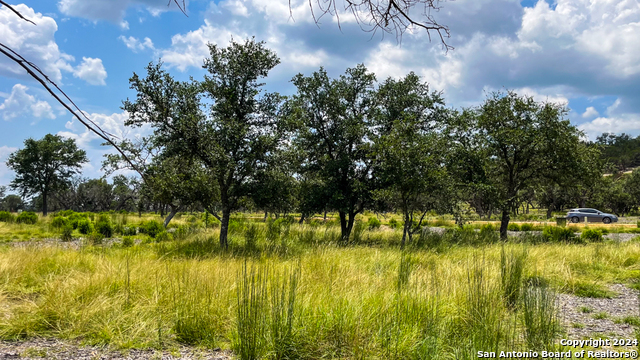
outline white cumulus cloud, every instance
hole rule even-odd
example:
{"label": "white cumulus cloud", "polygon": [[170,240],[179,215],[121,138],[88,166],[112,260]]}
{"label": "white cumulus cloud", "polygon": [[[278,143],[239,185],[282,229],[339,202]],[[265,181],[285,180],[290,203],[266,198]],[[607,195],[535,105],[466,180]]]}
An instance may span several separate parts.
{"label": "white cumulus cloud", "polygon": [[143,51],[143,50],[148,49],[155,50],[154,45],[151,39],[146,36],[142,41],[132,36],[127,37],[123,36],[119,36],[119,39],[124,43],[126,47],[135,52]]}
{"label": "white cumulus cloud", "polygon": [[48,102],[36,99],[36,97],[27,93],[28,87],[21,84],[15,84],[9,96],[0,105],[0,113],[4,120],[9,120],[17,117],[21,115],[31,115],[36,118],[44,118],[55,119],[56,117],[53,112],[52,108]]}
{"label": "white cumulus cloud", "polygon": [[106,85],[105,79],[107,78],[107,73],[104,67],[101,59],[95,58],[83,57],[82,63],[75,68],[73,72],[73,76],[81,79],[92,85]]}
{"label": "white cumulus cloud", "polygon": [[599,116],[599,112],[593,107],[587,107],[585,111],[582,115],[583,118],[593,118]]}
{"label": "white cumulus cloud", "polygon": [[[53,80],[59,82],[62,77],[61,70],[66,70],[70,68],[69,62],[75,60],[72,56],[62,53],[55,41],[54,35],[58,28],[54,19],[36,12],[31,8],[23,4],[18,4],[13,7],[24,16],[37,24],[36,26],[21,19],[6,7],[0,7],[0,37],[4,44],[35,64]],[[0,75],[24,78],[28,77],[24,69],[4,56],[0,60]]]}

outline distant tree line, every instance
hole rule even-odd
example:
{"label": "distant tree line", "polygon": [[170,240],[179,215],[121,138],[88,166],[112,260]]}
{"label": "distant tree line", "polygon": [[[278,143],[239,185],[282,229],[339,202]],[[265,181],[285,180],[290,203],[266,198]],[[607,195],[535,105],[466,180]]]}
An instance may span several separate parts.
{"label": "distant tree line", "polygon": [[[510,91],[490,94],[479,107],[457,110],[446,107],[442,93],[434,91],[413,72],[399,79],[389,78],[381,82],[361,64],[332,79],[323,68],[309,75],[298,74],[292,80],[297,92],[289,97],[264,91],[262,80],[279,63],[278,55],[253,38],[242,43],[232,42],[227,48],[209,45],[210,57],[203,61],[207,73],[202,80],[177,81],[158,63],[146,66],[146,76],[132,75],[130,86],[137,93],[134,99],[125,100],[122,108],[130,114],[125,124],[132,127],[150,125],[154,133],[142,139],[122,141],[118,147],[127,155],[107,155],[102,168],[109,174],[123,169],[138,170],[140,178],[113,177],[112,184],[103,179],[83,179],[69,175],[76,174],[86,157],[63,140],[49,134],[44,139],[25,142],[26,147],[12,154],[8,163],[17,172],[11,187],[32,198],[32,206],[91,211],[105,210],[160,211],[165,216],[165,227],[177,212],[189,209],[206,210],[221,222],[220,246],[228,246],[227,232],[230,216],[234,211],[260,210],[266,214],[299,213],[301,222],[315,214],[337,212],[344,243],[348,241],[357,215],[366,210],[401,212],[404,220],[403,245],[423,226],[428,212],[453,214],[459,224],[465,223],[466,209],[471,208],[481,217],[496,215],[501,219],[500,236],[505,239],[511,215],[527,211],[532,206],[548,208],[548,216],[567,207],[592,206],[624,215],[640,205],[640,173],[603,175],[622,155],[615,149],[626,145],[624,135],[603,134],[596,142],[584,142],[583,134],[565,118],[568,111],[563,105],[536,101]],[[50,142],[66,151],[59,151],[58,156],[75,157],[76,162],[57,162],[53,168],[47,160],[22,153],[41,145],[26,142]],[[24,169],[43,169],[49,176],[29,177]]]}

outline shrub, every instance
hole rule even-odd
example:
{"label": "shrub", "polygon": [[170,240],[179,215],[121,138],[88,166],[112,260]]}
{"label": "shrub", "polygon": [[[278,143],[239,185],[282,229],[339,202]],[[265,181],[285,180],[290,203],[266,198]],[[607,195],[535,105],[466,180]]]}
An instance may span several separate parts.
{"label": "shrub", "polygon": [[168,232],[164,230],[156,234],[155,238],[156,242],[170,241],[174,239],[173,238],[172,234],[168,233]]}
{"label": "shrub", "polygon": [[130,226],[132,227],[125,226],[122,231],[122,235],[127,236],[132,236],[136,235],[137,231],[137,228],[134,226]]}
{"label": "shrub", "polygon": [[252,250],[256,249],[257,245],[257,241],[259,236],[259,232],[258,227],[256,224],[252,223],[246,229],[244,234],[245,242],[245,247],[250,250]]}
{"label": "shrub", "polygon": [[13,223],[15,220],[15,216],[9,212],[5,211],[0,211],[0,222],[2,222]]}
{"label": "shrub", "polygon": [[389,227],[393,229],[395,229],[399,228],[401,224],[394,218],[391,218],[389,221]]}
{"label": "shrub", "polygon": [[52,226],[55,228],[61,228],[68,224],[70,225],[72,230],[73,230],[73,226],[72,226],[67,218],[60,216],[56,216],[51,222],[51,226]]}
{"label": "shrub", "polygon": [[276,242],[280,239],[281,231],[281,225],[283,222],[279,219],[273,222],[270,218],[267,222],[266,229],[267,227],[266,238],[267,242],[272,246],[275,246]]}
{"label": "shrub", "polygon": [[38,215],[34,212],[22,212],[17,216],[16,221],[17,223],[28,224],[34,224],[36,223],[38,219]]}
{"label": "shrub", "polygon": [[586,229],[582,232],[581,237],[581,239],[585,241],[594,242],[601,242],[603,239],[603,235],[601,231],[600,230],[592,229]]}
{"label": "shrub", "polygon": [[77,221],[77,228],[80,233],[85,235],[90,234],[93,232],[93,225],[88,219],[84,218]]}
{"label": "shrub", "polygon": [[534,228],[532,224],[527,223],[520,225],[520,231],[532,231]]}
{"label": "shrub", "polygon": [[153,238],[155,238],[157,234],[165,230],[163,225],[159,222],[154,220],[151,220],[146,222],[142,223],[139,229],[141,233],[144,233],[148,235]]}
{"label": "shrub", "polygon": [[120,223],[116,223],[113,228],[115,234],[121,234],[121,236],[124,232],[124,225]]}
{"label": "shrub", "polygon": [[491,232],[496,231],[496,227],[492,224],[488,223],[487,224],[483,224],[480,229],[481,233],[484,232]]}
{"label": "shrub", "polygon": [[96,224],[96,228],[97,232],[101,234],[102,236],[106,238],[110,238],[113,236],[114,228],[109,219],[107,218],[102,218],[102,216]]}
{"label": "shrub", "polygon": [[288,215],[284,216],[277,220],[280,220],[282,224],[287,225],[287,226],[295,223],[296,221],[295,217],[292,215]]}
{"label": "shrub", "polygon": [[543,236],[546,241],[553,242],[581,242],[575,235],[572,230],[573,229],[563,227],[553,226],[548,226],[543,229]]}
{"label": "shrub", "polygon": [[103,237],[102,234],[95,230],[90,234],[89,238],[92,244],[95,245],[101,245],[103,241]]}
{"label": "shrub", "polygon": [[70,223],[73,227],[75,229],[77,229],[79,225],[79,222],[84,219],[87,219],[87,214],[81,213],[73,213],[68,216],[68,219]]}
{"label": "shrub", "polygon": [[134,242],[133,237],[129,236],[124,236],[122,240],[122,246],[125,247],[130,247],[134,245]]}
{"label": "shrub", "polygon": [[515,223],[510,223],[508,226],[508,230],[518,232],[516,231],[521,231],[521,226]]}
{"label": "shrub", "polygon": [[379,229],[381,225],[381,224],[380,220],[376,217],[369,217],[368,219],[367,226],[368,224],[368,229],[371,230]]}
{"label": "shrub", "polygon": [[73,228],[71,224],[67,223],[65,223],[61,228],[61,240],[64,241],[70,241],[74,238],[72,236],[73,230]]}
{"label": "shrub", "polygon": [[75,212],[74,211],[69,209],[69,210],[60,211],[58,214],[60,216],[65,217],[69,217],[75,214]]}

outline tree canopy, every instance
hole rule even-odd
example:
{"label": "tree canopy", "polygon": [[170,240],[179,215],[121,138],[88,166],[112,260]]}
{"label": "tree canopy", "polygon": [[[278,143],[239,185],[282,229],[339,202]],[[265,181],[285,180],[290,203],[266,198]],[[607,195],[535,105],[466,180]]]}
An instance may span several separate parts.
{"label": "tree canopy", "polygon": [[9,186],[15,190],[19,190],[23,196],[41,195],[43,200],[42,210],[45,217],[47,213],[47,201],[49,193],[69,185],[69,179],[80,170],[82,164],[88,162],[85,151],[77,148],[74,139],[65,139],[57,135],[47,134],[41,140],[28,139],[24,141],[24,148],[9,155],[7,165],[17,174]]}

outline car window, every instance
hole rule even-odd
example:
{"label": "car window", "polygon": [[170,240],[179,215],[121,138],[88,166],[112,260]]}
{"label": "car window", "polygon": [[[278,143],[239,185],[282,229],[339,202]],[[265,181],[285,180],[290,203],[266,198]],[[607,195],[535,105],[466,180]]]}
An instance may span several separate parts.
{"label": "car window", "polygon": [[581,209],[581,212],[586,213],[597,213],[597,211],[593,209]]}

